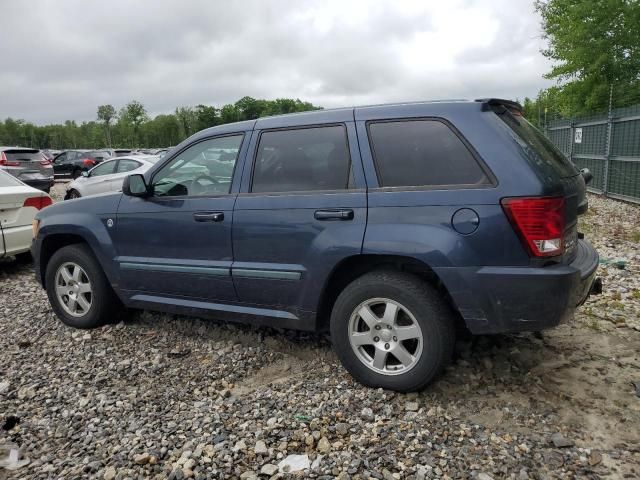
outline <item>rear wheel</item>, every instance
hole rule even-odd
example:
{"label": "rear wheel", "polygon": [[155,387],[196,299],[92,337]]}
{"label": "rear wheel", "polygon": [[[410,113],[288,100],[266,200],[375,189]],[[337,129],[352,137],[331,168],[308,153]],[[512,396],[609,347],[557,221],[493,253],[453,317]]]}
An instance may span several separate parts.
{"label": "rear wheel", "polygon": [[454,321],[453,314],[439,293],[429,284],[414,276],[398,272],[371,272],[351,283],[336,300],[331,317],[331,336],[337,354],[345,367],[356,379],[365,385],[406,392],[423,389],[439,374],[451,358],[455,342]]}
{"label": "rear wheel", "polygon": [[54,311],[63,323],[73,327],[86,329],[98,327],[115,321],[121,307],[121,303],[113,291],[105,275],[90,249],[85,244],[74,244],[62,248],[53,254],[46,268],[46,288],[49,299]]}

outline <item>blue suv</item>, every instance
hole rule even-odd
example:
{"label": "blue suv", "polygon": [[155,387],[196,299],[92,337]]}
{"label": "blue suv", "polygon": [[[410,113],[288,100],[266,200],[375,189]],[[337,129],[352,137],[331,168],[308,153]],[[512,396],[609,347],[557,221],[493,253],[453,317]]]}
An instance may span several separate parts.
{"label": "blue suv", "polygon": [[477,334],[541,330],[561,323],[587,298],[594,284],[598,255],[577,230],[577,217],[587,210],[585,177],[536,129],[523,118],[519,104],[494,98],[475,101],[429,102],[324,110],[227,124],[199,132],[176,147],[144,175],[130,175],[120,192],[58,203],[37,214],[33,247],[37,278],[47,292],[54,311],[66,325],[90,329],[114,321],[124,306],[303,330],[329,329],[335,350],[350,374],[366,385],[403,391],[418,390],[427,385],[451,359],[456,333],[462,329]]}

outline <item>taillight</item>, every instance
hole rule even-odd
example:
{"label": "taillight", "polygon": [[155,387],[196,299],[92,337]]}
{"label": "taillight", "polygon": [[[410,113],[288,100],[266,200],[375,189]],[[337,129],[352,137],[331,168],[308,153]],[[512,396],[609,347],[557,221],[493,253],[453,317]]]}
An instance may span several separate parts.
{"label": "taillight", "polygon": [[82,162],[85,166],[90,167],[94,166],[96,162],[94,160],[87,158],[86,158],[82,160]]}
{"label": "taillight", "polygon": [[563,241],[565,221],[565,202],[563,197],[514,197],[502,199],[501,204],[513,227],[532,256],[539,257],[555,256],[563,254],[564,249]]}
{"label": "taillight", "polygon": [[23,204],[23,207],[33,207],[40,210],[52,204],[52,199],[48,196],[44,195],[42,196],[26,198]]}
{"label": "taillight", "polygon": [[0,152],[0,166],[20,166],[20,162],[14,161],[8,161],[6,156],[4,152]]}

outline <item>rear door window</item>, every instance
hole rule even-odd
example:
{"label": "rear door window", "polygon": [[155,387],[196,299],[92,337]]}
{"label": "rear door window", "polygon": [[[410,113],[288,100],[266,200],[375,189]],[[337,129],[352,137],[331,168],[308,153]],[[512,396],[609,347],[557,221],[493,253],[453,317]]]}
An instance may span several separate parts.
{"label": "rear door window", "polygon": [[377,171],[380,187],[406,187],[471,186],[491,185],[491,181],[472,153],[450,127],[442,121],[422,119],[418,120],[373,122],[368,125],[370,142]]}
{"label": "rear door window", "polygon": [[261,134],[253,173],[252,192],[268,193],[327,190],[345,190],[351,187],[351,163],[345,126],[340,125],[292,129],[286,130],[266,131]]}
{"label": "rear door window", "polygon": [[141,163],[134,160],[130,160],[126,159],[124,160],[119,160],[118,166],[117,169],[117,173],[122,173],[131,171],[137,169],[140,165],[141,167]]}

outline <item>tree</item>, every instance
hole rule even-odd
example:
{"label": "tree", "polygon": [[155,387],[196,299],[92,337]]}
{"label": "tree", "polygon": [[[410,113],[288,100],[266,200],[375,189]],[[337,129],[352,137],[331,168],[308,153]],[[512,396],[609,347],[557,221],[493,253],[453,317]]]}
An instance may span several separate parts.
{"label": "tree", "polygon": [[116,112],[115,108],[111,104],[104,105],[98,106],[97,113],[97,119],[103,122],[105,133],[107,146],[110,147],[112,146],[111,137],[111,122],[116,116]]}
{"label": "tree", "polygon": [[184,138],[188,137],[196,131],[196,120],[197,122],[196,114],[193,108],[188,106],[184,106],[176,108],[175,115],[178,120]]}
{"label": "tree", "polygon": [[126,119],[133,125],[134,143],[137,144],[139,140],[139,128],[141,123],[148,119],[147,113],[145,107],[139,101],[133,100],[124,107],[124,111]]}
{"label": "tree", "polygon": [[541,53],[556,62],[552,69],[545,77],[558,80],[559,84],[556,93],[561,95],[565,114],[579,114],[604,110],[608,107],[610,88],[615,88],[614,106],[624,106],[640,101],[640,4],[637,0],[536,0],[535,7],[542,17],[542,27],[549,46]]}

